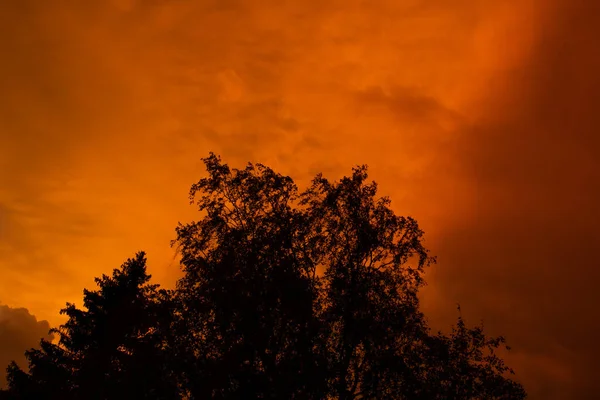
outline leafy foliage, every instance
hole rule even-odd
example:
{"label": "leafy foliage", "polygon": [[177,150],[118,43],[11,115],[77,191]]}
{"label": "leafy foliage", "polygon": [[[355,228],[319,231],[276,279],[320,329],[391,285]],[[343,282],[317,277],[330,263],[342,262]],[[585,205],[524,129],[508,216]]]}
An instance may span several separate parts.
{"label": "leafy foliage", "polygon": [[278,174],[262,164],[250,164],[243,170],[232,170],[212,153],[205,161],[209,176],[191,187],[190,198],[204,214],[203,220],[178,226],[176,244],[180,247],[185,275],[178,287],[189,331],[196,333],[190,345],[204,369],[192,369],[198,382],[218,370],[217,375],[204,381],[199,392],[191,391],[193,397],[245,398],[432,399],[524,398],[521,386],[504,376],[509,371],[493,351],[503,343],[503,339],[486,338],[481,328],[468,329],[461,318],[450,336],[431,333],[419,308],[418,290],[424,284],[423,269],[435,261],[422,244],[423,233],[414,219],[395,215],[387,198],[378,198],[376,183],[367,183],[367,167],[354,168],[353,175],[332,183],[319,174],[307,190],[300,194],[290,178]]}
{"label": "leafy foliage", "polygon": [[377,184],[368,181],[367,167],[354,167],[352,175],[332,183],[319,174],[305,191],[299,192],[291,178],[279,174],[262,164],[250,164],[242,170],[231,169],[213,154],[204,159],[208,175],[192,186],[189,200],[198,206],[202,219],[177,226],[174,243],[181,253],[183,274],[174,291],[163,291],[148,283],[143,252],[109,277],[98,278],[99,292],[84,291],[85,312],[69,304],[63,311],[70,320],[57,331],[59,343],[42,342],[41,349],[28,351],[29,373],[9,365],[9,393],[20,398],[108,399],[119,398],[256,399],[499,399],[525,399],[524,389],[507,376],[512,372],[496,353],[505,339],[486,337],[482,326],[469,328],[461,317],[448,335],[431,332],[419,306],[418,291],[424,284],[424,269],[435,262],[423,245],[423,234],[414,218],[397,216],[390,208],[390,199],[377,197]]}

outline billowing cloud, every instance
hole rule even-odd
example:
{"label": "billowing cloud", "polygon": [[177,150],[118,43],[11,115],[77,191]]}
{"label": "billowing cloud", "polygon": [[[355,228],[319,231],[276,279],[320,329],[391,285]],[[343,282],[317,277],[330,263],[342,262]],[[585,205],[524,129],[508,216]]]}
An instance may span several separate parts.
{"label": "billowing cloud", "polygon": [[19,366],[23,368],[27,368],[27,362],[24,355],[25,351],[34,347],[38,347],[41,339],[51,340],[51,336],[48,334],[50,327],[48,322],[44,320],[40,321],[25,308],[12,308],[6,305],[0,305],[0,367],[3,371],[0,375],[0,387],[4,387],[6,383],[4,370],[11,361],[16,361]]}

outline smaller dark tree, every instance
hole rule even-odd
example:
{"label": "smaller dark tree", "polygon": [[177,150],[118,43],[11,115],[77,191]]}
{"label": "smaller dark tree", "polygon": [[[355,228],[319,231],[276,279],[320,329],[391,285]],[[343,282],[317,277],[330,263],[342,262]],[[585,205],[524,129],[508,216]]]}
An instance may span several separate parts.
{"label": "smaller dark tree", "polygon": [[84,310],[68,303],[61,313],[69,317],[67,322],[59,328],[51,331],[59,336],[57,344],[42,339],[40,349],[33,349],[26,352],[30,371],[24,372],[14,362],[7,368],[8,393],[12,398],[27,399],[113,399],[117,398],[144,399],[172,399],[179,398],[177,386],[167,365],[169,361],[165,349],[164,338],[170,324],[169,293],[147,282],[151,279],[146,270],[146,260],[144,252],[138,252],[135,258],[128,260],[110,276],[103,275],[95,280],[100,289],[94,291],[84,290]]}

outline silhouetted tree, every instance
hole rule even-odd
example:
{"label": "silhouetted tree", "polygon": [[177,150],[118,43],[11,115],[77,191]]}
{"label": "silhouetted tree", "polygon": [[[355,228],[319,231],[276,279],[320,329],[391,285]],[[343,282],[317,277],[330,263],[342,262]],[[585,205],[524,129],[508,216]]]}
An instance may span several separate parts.
{"label": "silhouetted tree", "polygon": [[390,199],[377,197],[377,184],[367,181],[367,167],[355,167],[351,176],[332,183],[319,174],[305,191],[299,192],[292,179],[259,164],[232,170],[212,153],[204,161],[209,175],[191,187],[190,198],[203,214],[201,220],[178,226],[174,243],[181,251],[183,274],[174,291],[165,291],[149,283],[144,253],[139,253],[111,275],[96,279],[99,291],[84,291],[84,311],[69,303],[63,311],[70,319],[56,331],[58,344],[42,341],[39,349],[26,352],[30,370],[26,373],[13,362],[8,368],[9,391],[0,391],[0,399],[292,399],[505,400],[525,399],[524,389],[507,376],[512,372],[495,352],[505,340],[486,336],[481,325],[470,329],[461,317],[449,334],[433,333],[420,309],[418,291],[424,284],[424,269],[435,261],[423,245],[423,234],[414,218],[397,216],[390,208]]}
{"label": "silhouetted tree", "polygon": [[68,303],[61,313],[69,317],[66,323],[52,332],[59,336],[57,344],[42,339],[40,349],[33,349],[26,352],[30,371],[24,372],[13,362],[8,368],[8,392],[13,398],[26,399],[171,399],[181,398],[168,362],[163,333],[170,325],[170,296],[166,291],[158,290],[158,285],[148,284],[150,277],[146,272],[146,257],[141,251],[134,259],[127,260],[120,269],[115,269],[110,277],[105,275],[95,280],[100,290],[92,291],[84,290],[84,310]]}
{"label": "silhouetted tree", "polygon": [[450,335],[439,334],[426,338],[426,350],[424,358],[427,369],[422,369],[420,373],[426,385],[425,396],[420,398],[435,399],[496,399],[503,400],[522,399],[526,397],[526,393],[522,387],[511,380],[504,377],[506,373],[514,373],[495,352],[505,341],[504,337],[489,338],[483,333],[483,326],[467,327],[465,322],[460,316],[457,323],[453,328]]}
{"label": "silhouetted tree", "polygon": [[189,333],[179,345],[179,353],[188,355],[182,372],[189,395],[194,398],[404,399],[518,399],[526,397],[522,387],[504,375],[510,371],[493,351],[503,344],[503,338],[486,338],[481,328],[468,329],[461,318],[450,335],[432,334],[423,315],[419,310],[418,291],[423,284],[424,268],[434,261],[422,244],[423,233],[414,219],[394,215],[388,198],[378,198],[376,183],[367,183],[367,167],[354,168],[352,176],[333,183],[318,175],[306,191],[299,193],[291,178],[283,176],[260,164],[250,164],[243,170],[231,169],[212,153],[204,160],[209,176],[191,187],[190,198],[205,215],[200,221],[178,226],[175,242],[181,251],[184,276],[178,283],[177,295],[180,306],[180,331]]}

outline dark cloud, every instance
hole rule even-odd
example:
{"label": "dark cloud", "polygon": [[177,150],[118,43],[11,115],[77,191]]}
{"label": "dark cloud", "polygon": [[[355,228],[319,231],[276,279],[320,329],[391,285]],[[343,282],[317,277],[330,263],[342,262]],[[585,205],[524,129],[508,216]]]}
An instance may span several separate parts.
{"label": "dark cloud", "polygon": [[23,368],[27,368],[27,362],[24,355],[25,351],[34,347],[38,347],[41,339],[52,340],[52,337],[48,334],[50,327],[47,321],[40,321],[25,308],[12,308],[6,305],[0,305],[0,371],[0,387],[4,387],[6,383],[4,370],[13,359]]}
{"label": "dark cloud", "polygon": [[439,238],[440,267],[432,276],[443,299],[463,302],[471,316],[487,316],[486,321],[493,331],[506,333],[513,347],[517,371],[530,390],[532,399],[593,399],[600,390],[600,376],[596,366],[600,351],[596,333],[600,328],[596,308],[600,301],[596,283],[600,277],[598,266],[600,203],[600,114],[596,111],[600,105],[600,49],[593,39],[600,37],[600,9],[596,2],[572,1],[554,5],[558,11],[548,22],[529,58],[522,66],[504,74],[502,96],[488,98],[489,108],[462,137],[454,158],[473,191],[469,216],[444,227]]}

